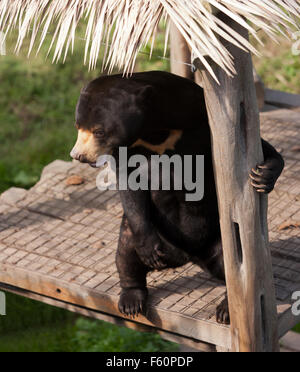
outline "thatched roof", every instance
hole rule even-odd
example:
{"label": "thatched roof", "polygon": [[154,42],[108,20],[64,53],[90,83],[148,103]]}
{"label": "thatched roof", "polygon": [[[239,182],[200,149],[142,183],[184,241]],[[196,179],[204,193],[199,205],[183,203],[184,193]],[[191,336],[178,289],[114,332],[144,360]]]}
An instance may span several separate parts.
{"label": "thatched roof", "polygon": [[82,18],[87,18],[85,59],[89,59],[90,68],[95,67],[101,48],[104,48],[105,54],[104,62],[111,70],[115,65],[127,72],[132,72],[138,51],[150,41],[154,46],[155,35],[160,21],[164,18],[168,21],[173,21],[183,35],[193,52],[205,65],[212,72],[204,56],[209,56],[226,71],[230,74],[234,72],[234,65],[231,57],[217,37],[219,35],[242,48],[250,51],[257,52],[246,39],[242,38],[215,16],[213,12],[222,11],[249,30],[252,35],[257,38],[257,28],[265,32],[274,39],[279,32],[289,33],[296,24],[295,19],[300,16],[300,7],[299,0],[0,0],[0,30],[7,34],[12,28],[16,28],[20,31],[15,51],[20,49],[25,38],[30,37],[29,53],[35,44],[42,45],[52,23],[56,25],[51,47],[54,47],[54,61],[64,58],[76,40],[76,29],[79,22]]}

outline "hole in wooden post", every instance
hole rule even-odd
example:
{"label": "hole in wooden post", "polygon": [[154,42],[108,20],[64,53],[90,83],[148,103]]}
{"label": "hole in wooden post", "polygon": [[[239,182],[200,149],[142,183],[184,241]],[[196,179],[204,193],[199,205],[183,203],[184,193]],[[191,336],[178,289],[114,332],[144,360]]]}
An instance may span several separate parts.
{"label": "hole in wooden post", "polygon": [[266,315],[265,300],[265,296],[263,295],[262,294],[260,299],[261,309],[261,324],[262,336],[263,350],[266,351],[267,339],[267,331],[266,326],[267,328],[266,319]]}
{"label": "hole in wooden post", "polygon": [[238,259],[241,264],[243,263],[243,255],[242,244],[241,240],[239,224],[238,223],[234,223],[235,236],[236,242],[236,247],[237,251]]}

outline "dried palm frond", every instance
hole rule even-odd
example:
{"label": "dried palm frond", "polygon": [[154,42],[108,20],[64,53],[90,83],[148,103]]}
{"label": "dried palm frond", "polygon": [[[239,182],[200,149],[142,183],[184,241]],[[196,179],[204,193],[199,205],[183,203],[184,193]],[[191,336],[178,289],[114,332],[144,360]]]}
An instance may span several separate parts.
{"label": "dried palm frond", "polygon": [[232,57],[220,41],[221,37],[245,50],[257,53],[256,49],[248,41],[229,27],[216,16],[217,11],[221,11],[246,28],[252,35],[258,39],[255,27],[259,28],[269,36],[275,39],[279,32],[286,34],[292,32],[293,27],[298,27],[295,19],[300,16],[300,5],[298,0],[0,0],[0,30],[6,35],[12,28],[17,28],[19,32],[15,51],[19,51],[26,37],[30,37],[29,55],[38,38],[40,48],[43,43],[52,23],[56,26],[50,49],[55,45],[53,61],[58,61],[64,54],[64,59],[70,48],[74,46],[76,30],[79,22],[82,18],[87,18],[86,37],[85,61],[89,58],[89,68],[95,68],[102,47],[104,51],[104,64],[111,71],[116,65],[127,73],[132,71],[139,51],[151,41],[153,47],[159,23],[164,18],[174,23],[182,34],[193,52],[213,75],[212,69],[207,61],[207,57],[211,58],[228,73],[232,75],[235,71]]}

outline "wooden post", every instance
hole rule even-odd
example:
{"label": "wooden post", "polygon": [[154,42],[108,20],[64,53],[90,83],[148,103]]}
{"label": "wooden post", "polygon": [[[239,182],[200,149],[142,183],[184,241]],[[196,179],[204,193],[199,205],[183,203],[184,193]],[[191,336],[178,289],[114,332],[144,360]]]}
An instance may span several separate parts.
{"label": "wooden post", "polygon": [[254,67],[253,71],[256,93],[258,105],[259,110],[262,111],[265,105],[265,86],[262,80],[258,74],[255,68]]}
{"label": "wooden post", "polygon": [[[250,170],[263,160],[262,148],[260,138],[259,117],[253,75],[253,69],[251,56],[224,40],[224,44],[235,59],[235,65],[238,75],[231,79],[222,69],[215,65],[214,70],[219,80],[220,86],[216,83],[207,71],[203,72],[204,87],[213,141],[213,149],[219,204],[222,235],[232,334],[232,351],[248,352],[275,351],[279,350],[277,332],[277,317],[270,251],[268,241],[267,210],[267,197],[257,193],[251,185],[249,179]],[[247,31],[222,13],[219,17],[244,37],[248,37]]]}
{"label": "wooden post", "polygon": [[175,74],[189,79],[193,79],[194,75],[192,71],[190,66],[186,65],[181,62],[191,63],[191,53],[187,43],[175,25],[171,23],[170,35],[171,55],[171,72]]}

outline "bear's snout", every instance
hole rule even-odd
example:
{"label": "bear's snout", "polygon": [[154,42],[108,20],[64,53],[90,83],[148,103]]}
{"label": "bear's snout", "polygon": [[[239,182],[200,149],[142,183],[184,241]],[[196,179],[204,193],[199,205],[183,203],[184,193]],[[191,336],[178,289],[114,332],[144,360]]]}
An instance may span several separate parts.
{"label": "bear's snout", "polygon": [[79,155],[74,147],[70,153],[70,157],[74,159],[75,160],[79,160],[80,153]]}
{"label": "bear's snout", "polygon": [[75,160],[79,160],[77,161],[83,162],[84,158],[84,155],[77,152],[76,149],[73,149],[70,154],[70,156]]}
{"label": "bear's snout", "polygon": [[78,161],[82,163],[90,163],[90,162],[86,157],[84,154],[81,154],[77,152],[75,148],[71,151],[70,155],[73,159]]}
{"label": "bear's snout", "polygon": [[85,163],[94,164],[99,156],[101,152],[101,148],[98,142],[95,138],[92,132],[88,130],[78,130],[78,136],[77,141],[70,154],[72,158],[81,162],[81,163]]}

